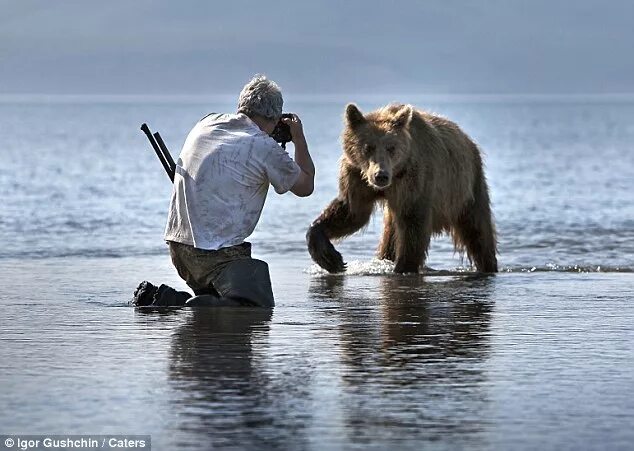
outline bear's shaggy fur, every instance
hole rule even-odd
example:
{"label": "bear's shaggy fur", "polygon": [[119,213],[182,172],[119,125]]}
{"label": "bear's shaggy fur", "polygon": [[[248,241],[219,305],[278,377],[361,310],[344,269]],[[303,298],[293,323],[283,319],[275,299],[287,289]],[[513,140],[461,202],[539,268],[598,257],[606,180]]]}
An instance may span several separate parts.
{"label": "bear's shaggy fur", "polygon": [[344,237],[357,231],[367,223],[377,202],[383,205],[384,227],[377,257],[395,262],[395,272],[402,273],[418,272],[426,258],[431,236],[445,232],[451,233],[456,249],[467,254],[480,272],[497,272],[495,227],[492,218],[489,195],[480,153],[476,144],[452,121],[414,108],[410,105],[392,104],[365,115],[353,104],[348,104],[346,108],[339,182],[339,194],[312,224],[307,233],[308,248],[313,260],[329,272],[341,272],[346,269],[341,255],[332,245],[331,240]]}

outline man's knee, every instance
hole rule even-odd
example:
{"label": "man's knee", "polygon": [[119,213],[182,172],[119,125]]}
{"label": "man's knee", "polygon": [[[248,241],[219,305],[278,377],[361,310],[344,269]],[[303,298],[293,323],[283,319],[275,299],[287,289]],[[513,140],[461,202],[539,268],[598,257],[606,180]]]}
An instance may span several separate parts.
{"label": "man's knee", "polygon": [[249,258],[250,259],[240,259],[227,263],[222,270],[215,278],[213,282],[214,287],[222,297],[248,300],[261,307],[274,307],[274,302],[269,271],[267,263],[263,261]]}

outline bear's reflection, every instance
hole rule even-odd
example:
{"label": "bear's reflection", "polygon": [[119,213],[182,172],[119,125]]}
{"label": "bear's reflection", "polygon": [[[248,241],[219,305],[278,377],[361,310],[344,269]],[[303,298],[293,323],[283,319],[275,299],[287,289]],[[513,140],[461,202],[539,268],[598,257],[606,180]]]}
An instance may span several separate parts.
{"label": "bear's reflection", "polygon": [[492,305],[488,299],[490,292],[492,279],[488,277],[426,283],[422,285],[414,278],[393,278],[383,278],[381,285],[381,308],[383,315],[383,320],[381,336],[384,351],[389,352],[397,359],[405,362],[412,356],[428,356],[433,359],[466,358],[484,358],[489,350],[488,335]]}
{"label": "bear's reflection", "polygon": [[310,289],[314,301],[319,303],[328,320],[337,325],[339,335],[342,389],[342,402],[345,406],[345,421],[351,438],[369,438],[402,432],[410,437],[441,438],[447,433],[467,440],[476,440],[478,431],[483,429],[481,413],[489,404],[486,386],[486,364],[490,352],[489,333],[493,304],[490,298],[494,285],[494,278],[462,276],[450,279],[434,279],[421,276],[390,276],[346,278],[329,276],[313,280]]}
{"label": "bear's reflection", "polygon": [[375,357],[382,356],[386,365],[396,364],[419,363],[426,357],[435,360],[455,357],[484,358],[489,350],[488,335],[492,303],[489,299],[493,286],[493,279],[489,277],[465,276],[442,281],[429,282],[422,276],[390,276],[363,279],[376,283],[373,289],[361,291],[347,285],[346,279],[338,276],[328,276],[313,280],[310,289],[312,298],[321,303],[335,304],[336,308],[326,308],[324,314],[337,316],[343,349],[349,365],[363,364],[365,353]]}

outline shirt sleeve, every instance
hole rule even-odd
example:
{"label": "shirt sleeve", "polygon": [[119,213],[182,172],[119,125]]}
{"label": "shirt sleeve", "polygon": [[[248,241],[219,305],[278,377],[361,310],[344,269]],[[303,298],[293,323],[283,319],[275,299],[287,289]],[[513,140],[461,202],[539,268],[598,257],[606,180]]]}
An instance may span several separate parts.
{"label": "shirt sleeve", "polygon": [[290,190],[297,181],[301,172],[301,169],[285,150],[275,143],[269,153],[265,161],[265,171],[270,182],[277,194],[282,194]]}

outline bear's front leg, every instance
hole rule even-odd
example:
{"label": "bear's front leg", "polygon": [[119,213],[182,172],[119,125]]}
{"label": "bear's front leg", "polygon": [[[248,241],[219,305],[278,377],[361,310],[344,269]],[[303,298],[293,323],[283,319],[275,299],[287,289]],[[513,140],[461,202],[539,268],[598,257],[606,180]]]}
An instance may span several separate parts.
{"label": "bear's front leg", "polygon": [[420,266],[424,263],[427,253],[431,236],[431,213],[426,209],[415,211],[410,211],[396,216],[395,244],[396,254],[394,273],[418,273]]}
{"label": "bear's front leg", "polygon": [[395,225],[389,208],[386,204],[384,207],[384,224],[382,237],[377,252],[377,257],[382,260],[395,261]]}
{"label": "bear's front leg", "polygon": [[331,273],[344,272],[345,264],[341,255],[334,247],[330,240],[347,236],[357,231],[369,221],[373,208],[373,201],[349,203],[347,199],[335,198],[324,211],[313,223],[308,230],[306,236],[309,252],[313,260],[320,266]]}
{"label": "bear's front leg", "polygon": [[309,253],[314,261],[321,267],[331,273],[336,273],[345,271],[346,265],[341,255],[332,244],[327,235],[322,224],[318,220],[309,226],[306,237]]}

